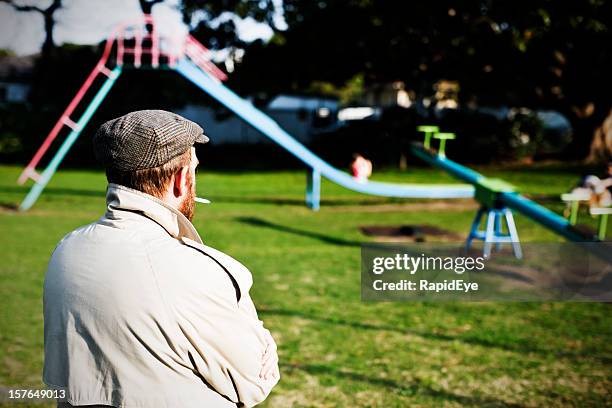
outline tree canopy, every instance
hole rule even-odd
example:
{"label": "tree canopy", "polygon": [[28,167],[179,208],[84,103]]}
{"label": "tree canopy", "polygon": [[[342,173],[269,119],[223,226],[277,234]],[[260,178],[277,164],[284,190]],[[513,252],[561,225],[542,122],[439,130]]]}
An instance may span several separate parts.
{"label": "tree canopy", "polygon": [[[601,125],[611,108],[608,71],[611,65],[611,2],[603,0],[586,0],[567,2],[548,0],[515,1],[489,0],[447,0],[414,2],[378,0],[247,0],[181,0],[179,7],[194,36],[212,49],[244,48],[244,57],[230,78],[230,86],[245,94],[263,94],[270,96],[283,92],[334,94],[348,100],[364,86],[401,81],[419,96],[432,96],[432,84],[442,79],[457,81],[460,85],[460,96],[462,104],[519,106],[560,111],[570,119],[576,135],[575,151],[577,156],[586,156],[595,128]],[[97,57],[89,51],[65,48],[51,58],[45,53],[48,64],[42,64],[37,71],[31,99],[59,111],[70,96],[60,91],[69,83],[74,89],[82,79],[81,65],[72,63],[75,58],[93,62]],[[247,43],[240,39],[234,21],[237,16],[266,23],[275,31],[271,41]],[[54,0],[46,10],[7,0],[1,0],[22,11],[36,11],[45,15],[46,32],[45,49],[53,47],[53,14],[62,4],[61,0]],[[147,101],[184,101],[188,91],[176,96],[172,92],[157,99],[152,96]],[[139,0],[143,12],[151,12],[152,8],[164,0]],[[279,12],[285,17],[286,29],[277,26]],[[131,89],[141,89],[138,79],[131,82]],[[49,81],[59,76],[66,80]],[[62,95],[51,100],[48,95]]]}
{"label": "tree canopy", "polygon": [[181,7],[184,22],[192,28],[192,34],[207,46],[213,49],[220,49],[238,46],[242,47],[247,46],[239,37],[232,15],[242,19],[251,18],[258,22],[266,23],[273,29],[278,30],[274,17],[278,6],[274,0],[181,0]]}
{"label": "tree canopy", "polygon": [[251,45],[234,79],[245,92],[263,91],[274,92],[305,90],[316,80],[340,86],[362,75],[366,84],[401,81],[421,95],[431,94],[432,84],[441,78],[460,82],[462,101],[484,105],[523,106],[560,111],[569,117],[578,133],[585,133],[581,149],[588,145],[594,127],[601,123],[610,110],[609,77],[612,55],[608,50],[612,40],[609,17],[612,13],[610,3],[603,0],[586,0],[571,2],[545,0],[493,1],[446,0],[423,2],[402,2],[363,0],[337,1],[284,0],[284,16],[289,29],[277,32],[269,44],[256,43]]}

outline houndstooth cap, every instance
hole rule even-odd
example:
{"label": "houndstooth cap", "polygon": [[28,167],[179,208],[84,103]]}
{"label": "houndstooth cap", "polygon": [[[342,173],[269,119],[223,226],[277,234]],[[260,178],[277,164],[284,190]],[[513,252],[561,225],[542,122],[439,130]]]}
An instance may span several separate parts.
{"label": "houndstooth cap", "polygon": [[207,143],[210,139],[203,134],[203,129],[195,123],[184,118],[177,114],[161,110],[142,110],[129,113],[118,118],[105,122],[97,131],[93,140],[95,157],[106,167],[122,171],[141,170],[160,166],[184,153],[196,143]]}

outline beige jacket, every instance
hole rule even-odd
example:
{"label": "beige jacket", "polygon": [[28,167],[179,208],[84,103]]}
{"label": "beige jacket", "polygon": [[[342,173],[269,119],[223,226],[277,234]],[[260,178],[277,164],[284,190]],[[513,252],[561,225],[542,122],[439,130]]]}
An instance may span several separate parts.
{"label": "beige jacket", "polygon": [[43,381],[51,387],[65,389],[68,403],[75,405],[109,405],[117,407],[204,407],[253,406],[265,399],[279,379],[260,380],[261,359],[266,346],[265,331],[249,295],[252,277],[248,269],[227,255],[204,245],[192,224],[179,212],[153,197],[119,185],[110,184],[107,193],[107,212],[100,220],[71,232],[59,243],[50,260],[44,286],[44,325],[45,357]]}

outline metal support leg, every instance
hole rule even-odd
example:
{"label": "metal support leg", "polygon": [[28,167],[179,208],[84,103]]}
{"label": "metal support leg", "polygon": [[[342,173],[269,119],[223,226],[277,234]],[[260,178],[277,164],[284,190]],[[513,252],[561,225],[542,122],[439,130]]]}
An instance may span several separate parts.
{"label": "metal support leg", "polygon": [[474,239],[479,237],[479,226],[481,222],[482,217],[486,211],[484,207],[480,207],[476,214],[471,226],[469,235],[468,236],[465,247],[466,253],[470,249],[472,242]]}
{"label": "metal support leg", "polygon": [[431,144],[431,138],[433,134],[432,132],[425,132],[424,147],[427,149],[429,149]]}
{"label": "metal support leg", "polygon": [[[522,252],[516,227],[513,218],[512,212],[506,208],[498,209],[500,208],[490,209],[481,205],[472,223],[471,229],[467,239],[465,247],[466,251],[470,249],[473,239],[484,240],[483,255],[486,259],[490,257],[493,243],[497,251],[501,250],[502,243],[510,242],[512,246],[514,255],[518,258],[522,258]],[[482,219],[486,213],[484,230],[479,229]],[[503,234],[503,222],[504,218],[506,222],[508,233]]]}
{"label": "metal support leg", "polygon": [[[498,210],[495,211],[494,226],[494,233],[495,237],[501,237],[502,235],[502,219],[503,213]],[[500,251],[501,249],[501,241],[497,240],[495,245],[496,251]]]}
{"label": "metal support leg", "polygon": [[483,253],[484,258],[489,258],[491,254],[491,248],[494,241],[494,235],[495,237],[494,229],[495,219],[496,215],[494,211],[489,211],[487,218],[485,235]]}
{"label": "metal support leg", "polygon": [[600,217],[598,229],[598,236],[599,240],[604,241],[606,238],[607,228],[608,218],[608,214],[601,214]]}
{"label": "metal support leg", "polygon": [[311,210],[318,211],[320,207],[320,194],[321,174],[317,169],[313,169],[307,173],[307,181],[306,200],[306,204]]}
{"label": "metal support leg", "polygon": [[508,208],[504,209],[504,213],[507,225],[509,235],[513,249],[514,254],[516,258],[522,258],[522,251],[521,246],[519,240],[518,234],[512,213]]}
{"label": "metal support leg", "polygon": [[570,207],[570,215],[569,220],[571,225],[575,225],[577,221],[577,217],[579,209],[579,201],[576,200],[571,202]]}

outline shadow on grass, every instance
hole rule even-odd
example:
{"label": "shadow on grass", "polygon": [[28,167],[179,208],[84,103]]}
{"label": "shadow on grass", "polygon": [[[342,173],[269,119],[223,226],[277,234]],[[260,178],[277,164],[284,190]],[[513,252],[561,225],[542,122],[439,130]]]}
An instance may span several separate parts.
{"label": "shadow on grass", "polygon": [[237,221],[251,226],[267,228],[279,231],[315,239],[328,244],[347,247],[359,247],[362,243],[358,241],[346,240],[322,234],[321,233],[308,231],[289,226],[278,224],[256,217],[236,217]]}
{"label": "shadow on grass", "polygon": [[[213,195],[209,197],[213,202],[224,203],[266,204],[305,207],[305,200],[300,198],[276,197],[265,197],[249,196],[245,197],[220,195]],[[327,206],[331,207],[338,206],[372,206],[388,204],[404,203],[405,201],[395,198],[380,197],[365,199],[356,198],[336,199],[322,199],[320,203],[323,206]],[[49,187],[45,188],[43,194],[52,195],[67,195],[96,197],[105,196],[106,191],[101,184],[101,190],[96,190],[69,188]],[[0,193],[13,193],[26,195],[30,189],[30,186],[9,186],[5,185],[0,187]]]}
{"label": "shadow on grass", "polygon": [[560,198],[560,194],[550,194],[541,193],[537,194],[524,194],[526,197],[533,201],[535,201],[539,203],[543,203],[554,204],[564,205],[566,204],[562,202]]}
{"label": "shadow on grass", "polygon": [[[214,195],[214,194],[209,197],[213,202],[228,203],[242,203],[263,204],[286,205],[305,207],[305,199],[299,198],[290,198],[247,196],[246,197],[222,195]],[[358,206],[363,206],[399,203],[404,202],[394,198],[380,197],[366,199],[355,197],[356,198],[336,199],[321,199],[320,204],[322,206],[347,206],[351,205]]]}
{"label": "shadow on grass", "polygon": [[[106,193],[105,189],[94,190],[84,189],[60,188],[49,187],[45,188],[42,194],[51,195],[71,195],[78,196],[101,197],[105,197]],[[0,193],[19,193],[24,195],[27,194],[30,189],[30,186],[0,186]]]}
{"label": "shadow on grass", "polygon": [[581,353],[561,351],[553,351],[525,345],[520,343],[506,344],[500,344],[484,339],[460,337],[405,328],[400,326],[366,323],[346,320],[341,318],[337,319],[314,315],[292,310],[287,310],[259,308],[257,312],[261,315],[272,315],[279,316],[296,317],[321,323],[328,324],[346,326],[363,330],[390,331],[402,334],[410,334],[423,338],[433,340],[453,342],[457,341],[467,344],[513,352],[526,353],[536,353],[544,355],[549,355],[553,354],[557,357],[563,357],[573,359],[581,359],[585,357],[589,357],[600,361],[605,364],[612,364],[612,358],[605,356],[598,356]]}
{"label": "shadow on grass", "polygon": [[211,195],[209,198],[216,203],[238,203],[261,204],[286,205],[295,206],[304,206],[304,200],[295,198],[286,198],[264,197],[247,197],[232,196],[216,195]]}
{"label": "shadow on grass", "polygon": [[387,388],[403,396],[411,396],[419,394],[429,396],[447,401],[451,401],[459,403],[463,405],[470,405],[490,407],[505,407],[518,408],[524,405],[509,403],[500,400],[488,398],[474,397],[459,395],[445,391],[433,389],[429,386],[418,382],[408,383],[402,383],[389,379],[365,375],[342,369],[341,370],[324,365],[312,364],[300,364],[298,363],[286,364],[281,363],[281,367],[289,371],[299,370],[314,375],[332,375],[336,377],[358,382],[366,383],[370,385]]}
{"label": "shadow on grass", "polygon": [[19,207],[19,205],[15,203],[9,202],[0,202],[0,210],[3,210],[9,212],[14,212],[18,211]]}

